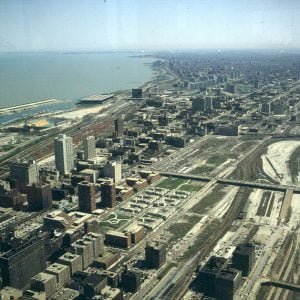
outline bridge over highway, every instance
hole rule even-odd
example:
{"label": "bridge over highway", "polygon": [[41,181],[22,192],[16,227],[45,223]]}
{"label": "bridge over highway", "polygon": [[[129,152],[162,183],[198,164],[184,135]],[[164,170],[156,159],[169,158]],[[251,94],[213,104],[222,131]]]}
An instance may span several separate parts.
{"label": "bridge over highway", "polygon": [[238,180],[214,177],[199,176],[197,175],[188,174],[175,172],[159,172],[162,176],[179,178],[195,180],[208,182],[214,180],[218,183],[239,186],[249,187],[253,188],[270,190],[286,192],[288,189],[293,190],[294,193],[300,193],[300,187],[292,185],[288,185],[272,184],[256,182]]}
{"label": "bridge over highway", "polygon": [[270,279],[271,280],[266,279],[260,284],[263,286],[272,286],[281,288],[291,290],[293,291],[300,292],[300,285],[295,284],[283,281]]}

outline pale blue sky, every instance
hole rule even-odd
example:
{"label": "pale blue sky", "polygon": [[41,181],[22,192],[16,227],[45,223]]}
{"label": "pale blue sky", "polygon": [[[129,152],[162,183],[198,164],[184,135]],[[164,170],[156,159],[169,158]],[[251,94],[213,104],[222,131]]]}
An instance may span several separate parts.
{"label": "pale blue sky", "polygon": [[300,48],[300,0],[130,0],[0,0],[0,51],[61,51],[94,50],[128,50],[205,49],[246,48]]}

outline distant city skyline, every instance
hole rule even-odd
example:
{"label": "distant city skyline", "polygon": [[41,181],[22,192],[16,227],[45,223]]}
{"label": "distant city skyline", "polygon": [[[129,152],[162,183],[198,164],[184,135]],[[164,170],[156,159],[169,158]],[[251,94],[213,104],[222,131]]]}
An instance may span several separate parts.
{"label": "distant city skyline", "polygon": [[59,0],[1,0],[0,5],[0,52],[39,51],[143,51],[205,49],[300,49],[300,1],[296,0],[281,1],[277,0],[255,0],[251,1],[241,0],[189,0],[185,1],[173,0],[103,0],[99,1]]}

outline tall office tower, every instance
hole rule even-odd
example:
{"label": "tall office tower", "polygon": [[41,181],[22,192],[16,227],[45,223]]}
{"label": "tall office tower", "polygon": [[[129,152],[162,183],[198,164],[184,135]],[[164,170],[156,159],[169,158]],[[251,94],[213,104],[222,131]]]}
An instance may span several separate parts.
{"label": "tall office tower", "polygon": [[232,260],[232,267],[242,271],[242,276],[247,276],[251,271],[255,262],[255,246],[251,244],[247,243],[248,244],[239,244],[236,248],[233,253]]}
{"label": "tall office tower", "polygon": [[122,170],[121,163],[119,162],[113,161],[115,162],[108,162],[105,166],[104,164],[103,173],[104,177],[112,178],[116,184],[117,183],[120,182],[122,178]]}
{"label": "tall office tower", "polygon": [[199,291],[210,297],[215,297],[216,291],[216,278],[218,273],[224,268],[226,263],[226,259],[221,257],[212,256],[200,270],[198,274],[196,282],[197,282],[197,286]]}
{"label": "tall office tower", "polygon": [[107,207],[111,208],[115,206],[116,204],[116,193],[115,184],[112,182],[105,182],[101,184],[101,206],[103,207]]}
{"label": "tall office tower", "polygon": [[70,276],[72,276],[75,272],[82,271],[82,258],[80,255],[68,252],[66,252],[66,253],[59,257],[57,261],[60,265],[61,264],[69,266],[70,272]]}
{"label": "tall office tower", "polygon": [[216,299],[221,300],[233,300],[236,292],[241,284],[241,271],[231,268],[225,268],[227,269],[222,269],[216,276],[216,292],[215,290],[216,295]]}
{"label": "tall office tower", "polygon": [[104,253],[104,238],[102,234],[101,234],[90,232],[91,233],[87,233],[83,238],[83,240],[85,240],[92,241],[93,243],[94,258],[96,258],[103,255]]}
{"label": "tall office tower", "polygon": [[66,134],[61,134],[56,138],[54,140],[55,164],[57,169],[62,175],[69,174],[72,169],[74,168],[73,151],[73,142],[72,138],[65,135]]}
{"label": "tall office tower", "polygon": [[195,111],[204,111],[205,109],[205,99],[201,97],[197,97],[197,98],[192,99],[192,109]]}
{"label": "tall office tower", "polygon": [[16,188],[17,186],[21,192],[26,192],[26,187],[28,184],[37,183],[39,182],[39,176],[38,167],[37,163],[33,160],[28,161],[12,163],[10,166],[10,176],[11,178],[16,180],[17,182]]}
{"label": "tall office tower", "polygon": [[32,277],[42,271],[46,268],[46,258],[44,246],[44,238],[38,237],[34,237],[17,247],[10,250],[4,254],[0,256],[0,267],[2,286],[6,286],[8,285],[19,289],[23,289],[29,285],[31,277]]}
{"label": "tall office tower", "polygon": [[124,290],[124,291],[129,292],[135,293],[140,287],[142,282],[141,278],[142,276],[141,272],[130,270],[128,270],[127,267],[121,275],[121,283]]}
{"label": "tall office tower", "polygon": [[165,263],[166,259],[166,246],[162,244],[147,243],[145,250],[145,258],[147,267],[151,269],[158,269]]}
{"label": "tall office tower", "polygon": [[70,270],[69,266],[57,263],[53,263],[55,264],[51,264],[45,271],[45,273],[51,274],[55,276],[56,276],[57,289],[61,288],[62,287],[67,284],[70,280]]}
{"label": "tall office tower", "polygon": [[95,193],[96,195],[95,187],[94,183],[86,182],[88,181],[83,181],[77,185],[78,187],[78,195],[79,211],[89,213],[93,212],[96,208],[96,198]]}
{"label": "tall office tower", "polygon": [[35,291],[44,291],[46,295],[47,300],[48,299],[56,292],[57,288],[57,280],[55,275],[46,273],[45,272],[41,272],[33,277],[31,280],[31,288]]}
{"label": "tall office tower", "polygon": [[52,192],[51,188],[49,184],[35,184],[35,183],[31,185],[27,185],[27,187],[28,207],[29,211],[38,211],[47,209],[51,207],[52,205]]}
{"label": "tall office tower", "polygon": [[236,93],[236,86],[235,84],[227,83],[225,89],[226,92],[231,93]]}
{"label": "tall office tower", "polygon": [[132,98],[142,98],[143,96],[143,90],[140,88],[134,88],[136,89],[132,89]]}
{"label": "tall office tower", "polygon": [[94,254],[93,247],[93,242],[88,240],[78,239],[80,240],[78,240],[71,244],[71,248],[70,250],[72,253],[80,255],[82,260],[82,268],[83,270],[87,268],[93,261],[94,257],[93,252]]}
{"label": "tall office tower", "polygon": [[124,131],[123,124],[123,119],[121,118],[119,118],[115,120],[114,123],[114,127],[116,135],[116,137],[121,137],[123,134],[123,129]]}
{"label": "tall office tower", "polygon": [[83,139],[84,156],[84,160],[92,159],[95,158],[96,154],[95,137],[93,136],[88,136]]}
{"label": "tall office tower", "polygon": [[211,97],[209,98],[210,97],[203,98],[197,97],[192,100],[192,109],[195,111],[199,111],[208,112],[212,110],[213,108],[213,102]]}

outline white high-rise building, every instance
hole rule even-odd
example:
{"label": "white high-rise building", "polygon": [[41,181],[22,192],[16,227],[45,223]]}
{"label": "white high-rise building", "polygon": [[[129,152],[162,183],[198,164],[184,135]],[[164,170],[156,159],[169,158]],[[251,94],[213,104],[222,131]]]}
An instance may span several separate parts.
{"label": "white high-rise building", "polygon": [[84,159],[86,160],[95,158],[96,154],[95,139],[95,137],[93,136],[86,136],[83,141],[84,155]]}
{"label": "white high-rise building", "polygon": [[121,164],[122,163],[114,161],[116,162],[110,162],[105,165],[104,166],[103,171],[103,175],[106,177],[114,179],[114,182],[117,183],[121,181],[122,179],[122,173]]}
{"label": "white high-rise building", "polygon": [[64,134],[60,134],[57,138],[54,139],[55,162],[57,170],[63,175],[68,174],[69,174],[72,169],[74,168],[73,149],[73,138],[69,137]]}

